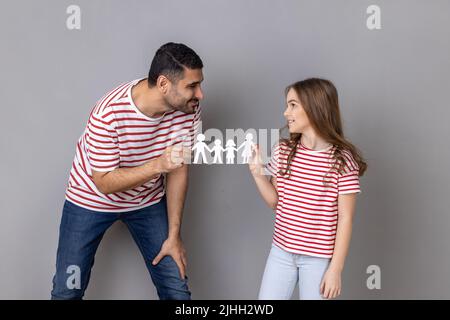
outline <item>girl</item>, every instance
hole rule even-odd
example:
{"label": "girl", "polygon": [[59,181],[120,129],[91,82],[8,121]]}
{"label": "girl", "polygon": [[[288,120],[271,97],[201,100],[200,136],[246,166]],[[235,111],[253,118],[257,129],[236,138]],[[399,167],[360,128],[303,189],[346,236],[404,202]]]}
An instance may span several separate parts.
{"label": "girl", "polygon": [[271,159],[265,168],[271,176],[270,180],[266,178],[258,145],[254,148],[249,166],[259,191],[266,203],[276,211],[276,215],[272,246],[266,265],[259,294],[259,299],[290,299],[297,281],[300,299],[329,299],[337,297],[341,291],[341,276],[350,241],[356,196],[360,191],[359,178],[366,170],[367,166],[359,151],[344,137],[339,109],[337,89],[329,80],[313,78],[297,82],[286,88],[286,109],[284,113],[289,131],[289,138],[281,140],[274,148]]}

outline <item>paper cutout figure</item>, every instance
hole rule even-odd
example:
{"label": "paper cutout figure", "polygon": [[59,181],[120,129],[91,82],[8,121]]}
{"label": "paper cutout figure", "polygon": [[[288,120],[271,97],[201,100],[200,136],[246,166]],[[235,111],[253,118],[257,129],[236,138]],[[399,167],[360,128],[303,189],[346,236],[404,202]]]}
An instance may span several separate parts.
{"label": "paper cutout figure", "polygon": [[232,139],[229,139],[226,144],[226,149],[225,147],[226,155],[226,163],[229,164],[234,164],[235,154],[235,150],[237,153],[238,149],[234,147],[236,146],[236,145]]}
{"label": "paper cutout figure", "polygon": [[197,141],[193,147],[192,150],[195,154],[194,159],[194,163],[198,165],[198,159],[201,154],[202,157],[202,163],[208,164],[206,157],[205,150],[207,150],[210,152],[212,152],[204,141],[205,141],[205,135],[203,134],[198,134],[196,140],[197,138]]}
{"label": "paper cutout figure", "polygon": [[214,155],[213,163],[216,164],[221,164],[223,163],[222,158],[222,152],[226,151],[225,150],[221,145],[221,140],[217,139],[214,142],[214,146],[211,150],[211,151]]}
{"label": "paper cutout figure", "polygon": [[193,151],[195,155],[193,164],[198,164],[200,156],[202,157],[202,163],[209,164],[206,155],[206,151],[213,155],[212,164],[223,164],[222,155],[223,152],[226,152],[226,164],[233,164],[235,157],[235,152],[237,152],[241,149],[243,149],[242,156],[243,160],[242,164],[248,164],[252,154],[253,149],[256,145],[253,141],[253,133],[247,133],[245,137],[245,141],[237,148],[235,143],[233,139],[229,139],[226,144],[226,148],[222,148],[222,142],[220,139],[216,139],[212,148],[210,148],[205,142],[206,138],[204,134],[198,134],[196,139],[197,141],[194,145],[191,151]]}
{"label": "paper cutout figure", "polygon": [[244,148],[242,153],[243,161],[244,164],[248,164],[250,158],[252,153],[252,149],[255,144],[253,141],[253,136],[251,133],[247,133],[246,136],[245,140],[237,149],[238,152],[241,148]]}

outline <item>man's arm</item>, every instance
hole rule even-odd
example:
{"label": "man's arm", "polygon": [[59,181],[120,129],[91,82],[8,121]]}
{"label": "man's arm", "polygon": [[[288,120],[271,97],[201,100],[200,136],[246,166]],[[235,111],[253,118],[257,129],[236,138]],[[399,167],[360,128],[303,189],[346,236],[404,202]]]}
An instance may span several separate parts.
{"label": "man's arm", "polygon": [[151,160],[140,166],[129,168],[117,168],[109,172],[99,172],[92,170],[92,180],[101,193],[107,194],[129,190],[139,186],[147,182],[161,173],[166,173],[181,167],[182,152],[177,147],[168,147],[161,156],[155,159]]}
{"label": "man's arm", "polygon": [[140,166],[129,168],[118,168],[108,172],[99,172],[92,170],[92,178],[98,190],[105,194],[120,192],[132,189],[141,185],[152,179],[162,172],[162,171],[158,164],[158,160],[154,159]]}
{"label": "man's arm", "polygon": [[182,218],[182,214],[186,195],[188,183],[188,165],[184,164],[183,166],[167,174],[166,188],[167,196],[168,217],[169,223],[169,238],[176,237],[180,237],[180,230]]}
{"label": "man's arm", "polygon": [[156,265],[164,256],[169,255],[174,259],[180,271],[181,278],[185,280],[185,272],[187,264],[185,250],[181,239],[180,232],[184,205],[188,183],[188,167],[185,163],[183,166],[174,170],[167,174],[166,181],[166,192],[169,228],[167,240],[163,244],[161,250],[153,261],[153,265]]}

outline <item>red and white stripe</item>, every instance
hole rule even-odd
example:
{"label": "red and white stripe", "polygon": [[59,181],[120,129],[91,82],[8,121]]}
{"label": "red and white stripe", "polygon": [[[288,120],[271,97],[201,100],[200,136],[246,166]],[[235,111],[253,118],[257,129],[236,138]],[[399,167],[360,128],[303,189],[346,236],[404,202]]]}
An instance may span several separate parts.
{"label": "red and white stripe", "polygon": [[287,166],[288,148],[285,144],[277,145],[274,149],[272,157],[266,167],[270,174],[277,178],[277,186],[278,200],[273,238],[274,244],[291,253],[308,255],[331,259],[333,253],[338,220],[338,194],[361,193],[357,165],[350,152],[344,151],[346,162],[344,173],[340,174],[329,172],[333,164],[333,147],[318,151],[312,150],[299,143],[295,155],[292,159],[290,166],[290,176],[282,176],[278,171]]}
{"label": "red and white stripe", "polygon": [[107,172],[118,168],[139,166],[160,156],[167,147],[175,144],[182,143],[186,146],[192,146],[193,142],[201,121],[201,110],[199,106],[194,114],[188,114],[178,111],[169,111],[159,118],[150,118],[141,113],[134,104],[131,98],[131,89],[140,79],[120,85],[108,93],[98,101],[91,112],[85,130],[78,141],[66,191],[66,199],[77,205],[94,211],[115,212],[123,212],[140,209],[159,202],[165,193],[164,186],[164,178],[161,174],[140,186],[127,191],[108,194],[101,193],[96,187],[92,179],[92,171]]}

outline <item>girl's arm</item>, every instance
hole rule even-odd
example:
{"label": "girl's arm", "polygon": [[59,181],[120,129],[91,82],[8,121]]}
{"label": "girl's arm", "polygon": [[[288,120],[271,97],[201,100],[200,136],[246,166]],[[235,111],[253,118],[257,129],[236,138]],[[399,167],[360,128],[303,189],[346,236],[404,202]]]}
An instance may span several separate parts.
{"label": "girl's arm", "polygon": [[277,205],[278,201],[278,195],[276,189],[276,178],[272,177],[271,176],[270,181],[265,174],[264,176],[264,168],[263,168],[259,146],[256,145],[252,151],[251,157],[249,163],[249,167],[256,184],[258,190],[262,197],[266,203],[270,208],[275,209]]}
{"label": "girl's arm", "polygon": [[357,193],[353,193],[351,194],[343,194],[338,196],[338,222],[335,243],[333,255],[327,270],[323,278],[321,286],[321,293],[326,298],[334,298],[340,295],[341,287],[341,273],[343,269],[345,261],[348,251],[351,237],[353,218],[355,210],[356,199]]}

